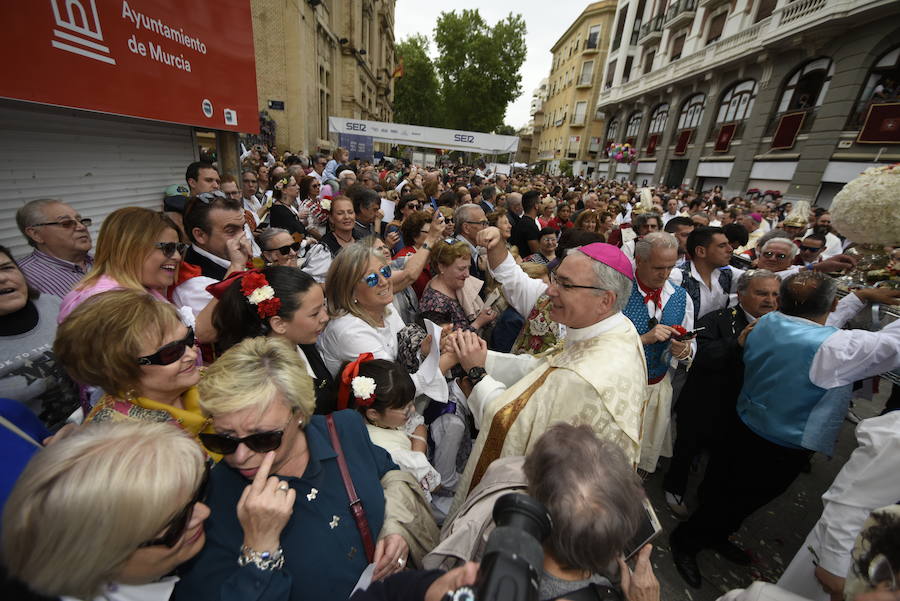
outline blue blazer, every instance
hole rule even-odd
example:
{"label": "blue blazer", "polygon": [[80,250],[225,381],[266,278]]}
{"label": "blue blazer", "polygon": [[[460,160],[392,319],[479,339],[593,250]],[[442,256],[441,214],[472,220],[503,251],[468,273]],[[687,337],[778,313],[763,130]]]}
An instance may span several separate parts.
{"label": "blue blazer", "polygon": [[[298,493],[293,513],[281,536],[285,565],[279,571],[263,571],[251,565],[239,567],[237,562],[243,540],[243,532],[236,514],[237,502],[249,481],[222,461],[211,472],[208,504],[212,513],[206,524],[206,543],[199,555],[186,565],[174,593],[174,600],[224,601],[289,600],[296,601],[331,601],[335,599],[347,599],[367,564],[362,540],[349,508],[349,503],[334,451],[331,445],[324,416],[314,415],[305,431],[310,454],[309,463],[301,478],[281,477]],[[373,537],[377,537],[383,525],[385,502],[380,480],[385,473],[398,468],[385,450],[371,443],[362,418],[355,410],[344,410],[332,414],[355,488],[363,503]]]}

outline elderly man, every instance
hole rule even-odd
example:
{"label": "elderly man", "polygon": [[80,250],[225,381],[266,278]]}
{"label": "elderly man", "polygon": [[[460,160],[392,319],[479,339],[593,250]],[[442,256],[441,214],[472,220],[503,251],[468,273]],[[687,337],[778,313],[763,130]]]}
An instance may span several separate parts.
{"label": "elderly man", "polygon": [[484,270],[479,263],[479,256],[477,248],[477,235],[489,225],[483,209],[478,205],[470,203],[459,206],[456,210],[454,216],[454,231],[456,239],[467,243],[471,250],[470,275],[484,281],[485,277]]}
{"label": "elderly man", "polygon": [[695,457],[705,448],[714,452],[723,444],[727,444],[727,431],[722,425],[728,422],[735,410],[735,405],[743,380],[742,350],[750,325],[763,315],[777,309],[780,279],[770,271],[759,269],[747,272],[738,279],[737,288],[738,306],[712,311],[695,323],[698,332],[696,353],[676,406],[677,419],[674,452],[663,485],[667,502],[677,515],[687,517],[688,513],[685,496],[690,468]]}
{"label": "elderly man", "polygon": [[345,193],[352,186],[357,183],[357,178],[356,173],[349,169],[343,169],[338,175],[340,192]]}
{"label": "elderly man", "polygon": [[739,222],[747,230],[749,235],[747,244],[735,250],[736,253],[740,254],[755,248],[760,237],[765,233],[761,228],[762,216],[757,213],[745,213],[739,217]]}
{"label": "elderly man", "polygon": [[506,195],[506,204],[507,214],[511,225],[515,226],[518,220],[524,215],[522,198],[522,194],[516,192],[512,192]]}
{"label": "elderly man", "polygon": [[671,198],[666,201],[666,212],[662,214],[661,218],[664,226],[667,225],[670,220],[679,216],[680,214],[678,210],[678,200],[674,198]]}
{"label": "elderly man", "polygon": [[758,252],[757,267],[761,269],[765,269],[774,273],[782,279],[794,274],[801,268],[792,264],[798,252],[797,246],[779,230],[773,230],[768,234],[775,234],[760,245]]}
{"label": "elderly man", "polygon": [[75,209],[59,200],[51,199],[39,199],[28,202],[16,212],[16,222],[19,229],[35,251],[19,260],[19,266],[31,286],[43,293],[63,298],[71,289],[92,267],[93,259],[89,252],[93,246],[89,230],[92,220],[81,216]]}
{"label": "elderly man", "polygon": [[[473,491],[453,521],[445,526],[441,543],[423,559],[423,566],[429,569],[448,569],[465,562],[482,560],[486,542],[494,526],[492,514],[497,499],[509,493],[528,493],[545,506],[551,518],[552,529],[545,542],[543,569],[538,599],[580,598],[598,598],[590,585],[615,586],[605,576],[633,537],[642,518],[642,505],[645,495],[640,482],[621,450],[614,443],[601,439],[587,426],[556,422],[542,434],[526,457],[512,456],[499,459],[491,464],[481,482]],[[643,576],[630,580],[633,584],[646,578],[645,597],[624,582],[618,598],[658,601],[658,583],[653,575],[648,545],[638,556],[634,572]],[[591,458],[581,462],[573,458]]]}
{"label": "elderly man", "polygon": [[623,252],[630,260],[634,261],[634,253],[636,241],[653,232],[657,232],[662,230],[662,224],[659,215],[652,213],[641,213],[635,215],[632,221],[632,226],[637,237],[622,244],[621,248]]}
{"label": "elderly man", "polygon": [[900,291],[877,288],[858,290],[836,303],[837,282],[828,276],[814,271],[803,271],[784,280],[780,287],[780,309],[757,319],[745,340],[743,356],[745,374],[735,416],[729,427],[727,448],[712,457],[700,490],[699,507],[687,522],[682,523],[669,537],[676,567],[687,583],[699,589],[702,579],[695,555],[704,548],[715,548],[723,557],[736,563],[750,564],[749,555],[727,539],[747,517],[783,493],[791,485],[815,451],[831,456],[851,398],[851,385],[855,381],[900,368],[900,320],[877,332],[837,329],[866,305],[864,301],[895,303],[900,299]]}
{"label": "elderly man", "polygon": [[631,320],[640,336],[647,362],[649,399],[643,422],[639,468],[648,473],[654,472],[660,456],[670,457],[672,453],[672,438],[669,430],[673,392],[670,369],[688,365],[694,350],[694,341],[679,341],[677,326],[692,331],[694,313],[691,299],[683,288],[675,286],[667,280],[678,259],[678,243],[673,235],[663,232],[651,232],[635,244],[635,280],[629,300],[623,312]]}
{"label": "elderly man", "polygon": [[487,228],[478,240],[488,249],[489,263],[500,281],[509,280],[511,274],[500,275],[497,270],[518,271],[512,276],[520,286],[534,288],[538,295],[545,291],[552,301],[551,319],[567,327],[565,344],[541,357],[488,352],[483,341],[471,333],[460,333],[451,344],[473,388],[466,401],[480,432],[458,487],[454,505],[459,505],[465,498],[470,487],[476,485],[491,462],[501,456],[520,455],[528,451],[549,424],[560,421],[589,424],[600,436],[618,444],[631,462],[636,463],[639,457],[641,424],[646,398],[647,370],[640,338],[632,324],[621,312],[631,293],[633,274],[630,263],[618,248],[602,243],[591,244],[572,251],[561,262],[549,287],[540,280],[530,280],[515,263],[502,244],[497,228]]}

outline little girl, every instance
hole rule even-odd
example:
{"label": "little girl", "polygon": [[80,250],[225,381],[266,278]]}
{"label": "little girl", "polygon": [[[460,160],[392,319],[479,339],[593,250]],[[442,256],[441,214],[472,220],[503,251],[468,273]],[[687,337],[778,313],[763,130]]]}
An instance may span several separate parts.
{"label": "little girl", "polygon": [[439,487],[441,480],[440,475],[429,462],[426,456],[427,448],[427,432],[422,416],[416,413],[413,403],[415,387],[409,375],[396,363],[381,359],[371,359],[371,354],[362,355],[356,361],[345,364],[341,371],[341,390],[339,394],[339,406],[345,398],[350,408],[354,408],[363,415],[372,442],[388,451],[396,464],[403,470],[413,475],[422,485],[427,499],[431,502],[431,493]]}

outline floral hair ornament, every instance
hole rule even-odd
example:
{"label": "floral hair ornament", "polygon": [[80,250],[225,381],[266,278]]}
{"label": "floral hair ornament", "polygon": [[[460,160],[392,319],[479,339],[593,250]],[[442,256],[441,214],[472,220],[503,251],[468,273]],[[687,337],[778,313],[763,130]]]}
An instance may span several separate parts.
{"label": "floral hair ornament", "polygon": [[321,208],[325,211],[330,211],[331,207],[331,198],[326,196],[327,197],[323,197],[320,201],[320,204]]}
{"label": "floral hair ornament", "polygon": [[[374,401],[375,382],[370,378],[358,376],[360,364],[374,360],[374,355],[370,353],[361,353],[356,360],[349,364],[342,370],[337,398],[337,409],[342,410],[348,408],[349,397],[352,391],[357,401],[357,405],[366,407],[371,405]],[[365,380],[371,382],[370,386]]]}
{"label": "floral hair ornament", "polygon": [[224,280],[210,285],[205,289],[214,297],[220,300],[225,293],[236,281],[240,282],[241,291],[251,305],[255,306],[261,320],[276,315],[280,309],[281,301],[275,296],[275,292],[263,274],[257,269],[233,273]]}

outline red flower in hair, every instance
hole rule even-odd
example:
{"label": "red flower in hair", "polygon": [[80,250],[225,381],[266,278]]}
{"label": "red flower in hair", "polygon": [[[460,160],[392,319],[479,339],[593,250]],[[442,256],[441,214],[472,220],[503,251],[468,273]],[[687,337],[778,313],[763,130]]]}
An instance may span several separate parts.
{"label": "red flower in hair", "polygon": [[247,272],[242,278],[241,286],[242,292],[245,296],[249,296],[255,289],[268,285],[267,280],[263,274],[256,272]]}

